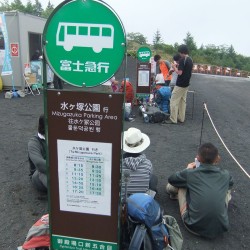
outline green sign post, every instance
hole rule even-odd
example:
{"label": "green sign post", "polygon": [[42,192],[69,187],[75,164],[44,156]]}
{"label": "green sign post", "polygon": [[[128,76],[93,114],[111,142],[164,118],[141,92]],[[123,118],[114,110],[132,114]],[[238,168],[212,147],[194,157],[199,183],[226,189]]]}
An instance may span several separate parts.
{"label": "green sign post", "polygon": [[[45,115],[47,122],[46,136],[47,146],[48,189],[49,195],[50,221],[51,250],[83,250],[90,249],[115,250],[119,249],[120,235],[120,190],[121,172],[119,167],[121,152],[121,136],[123,128],[123,119],[124,93],[118,93],[114,95],[107,93],[97,93],[89,91],[72,91],[48,89],[45,87],[44,95],[45,103]],[[126,37],[124,28],[117,14],[107,4],[100,0],[65,0],[52,13],[45,26],[43,34],[43,48],[46,62],[59,78],[72,85],[79,87],[94,87],[100,85],[110,79],[120,67],[126,52]]]}
{"label": "green sign post", "polygon": [[119,68],[124,58],[126,47],[126,40],[124,28],[116,13],[104,2],[97,0],[74,0],[70,1],[65,1],[56,8],[47,22],[45,27],[43,37],[44,41],[44,51],[46,60],[54,72],[62,79],[70,84],[80,87],[92,87],[100,85],[110,79]]}
{"label": "green sign post", "polygon": [[144,62],[149,62],[151,56],[151,52],[150,48],[146,47],[140,47],[137,51],[137,57],[139,61]]}

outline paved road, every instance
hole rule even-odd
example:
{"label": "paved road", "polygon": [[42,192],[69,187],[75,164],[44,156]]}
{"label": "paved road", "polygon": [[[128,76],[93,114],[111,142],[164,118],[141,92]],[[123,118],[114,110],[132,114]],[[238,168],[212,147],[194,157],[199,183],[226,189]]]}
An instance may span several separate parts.
{"label": "paved road", "polygon": [[[147,154],[154,164],[155,171],[159,178],[159,194],[157,198],[163,206],[166,212],[174,216],[179,222],[185,240],[183,249],[208,249],[246,249],[250,242],[248,232],[250,228],[248,223],[250,196],[248,191],[250,184],[249,180],[232,159],[218,138],[204,109],[203,103],[206,103],[210,115],[220,135],[229,149],[243,167],[250,173],[249,159],[250,145],[250,128],[249,124],[250,118],[250,112],[249,108],[250,102],[249,94],[250,88],[250,80],[234,78],[203,75],[193,74],[190,90],[195,91],[195,106],[193,120],[190,115],[192,108],[192,93],[188,94],[187,118],[184,125],[168,125],[164,127],[156,124],[141,127],[151,136],[152,140],[151,149],[148,150]],[[233,176],[235,181],[233,192],[233,198],[229,208],[229,213],[231,225],[230,231],[217,239],[213,241],[209,241],[201,239],[192,235],[185,230],[181,223],[178,211],[178,205],[169,199],[165,191],[165,186],[167,182],[167,177],[172,173],[185,167],[187,163],[193,161],[200,139],[202,143],[209,141],[218,146],[222,159],[221,164],[229,170]]]}

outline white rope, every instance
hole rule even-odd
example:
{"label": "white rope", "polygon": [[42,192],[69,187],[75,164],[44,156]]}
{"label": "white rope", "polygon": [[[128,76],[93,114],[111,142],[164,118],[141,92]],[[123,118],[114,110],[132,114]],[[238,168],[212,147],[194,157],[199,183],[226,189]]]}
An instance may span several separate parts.
{"label": "white rope", "polygon": [[237,164],[246,175],[249,179],[250,177],[250,176],[246,171],[237,160],[230,151],[225,144],[217,130],[214,124],[207,108],[207,106],[205,102],[204,104],[204,108],[206,111],[213,127],[219,138],[226,149],[231,156]]}

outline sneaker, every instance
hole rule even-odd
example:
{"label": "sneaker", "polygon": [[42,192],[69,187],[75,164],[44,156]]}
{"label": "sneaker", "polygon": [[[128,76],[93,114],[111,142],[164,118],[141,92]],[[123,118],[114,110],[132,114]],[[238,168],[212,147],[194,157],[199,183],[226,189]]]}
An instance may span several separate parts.
{"label": "sneaker", "polygon": [[134,122],[135,120],[135,119],[131,117],[129,118],[128,119],[129,122]]}
{"label": "sneaker", "polygon": [[174,200],[178,200],[178,188],[175,187],[169,184],[167,184],[166,189],[167,194],[169,194],[170,199]]}

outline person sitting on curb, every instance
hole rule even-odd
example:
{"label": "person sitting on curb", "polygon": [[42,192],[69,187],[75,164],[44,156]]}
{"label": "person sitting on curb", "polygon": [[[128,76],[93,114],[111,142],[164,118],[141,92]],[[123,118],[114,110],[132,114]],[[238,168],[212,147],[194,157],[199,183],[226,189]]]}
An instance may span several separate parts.
{"label": "person sitting on curb", "polygon": [[170,195],[170,199],[179,199],[179,206],[182,219],[187,230],[197,235],[212,239],[226,231],[228,231],[229,226],[228,213],[228,204],[231,198],[231,189],[233,185],[233,180],[228,171],[220,168],[216,165],[220,159],[217,148],[212,143],[205,143],[199,147],[197,158],[198,162],[196,164],[195,162],[188,164],[187,168],[172,175],[168,178],[167,191]]}
{"label": "person sitting on curb", "polygon": [[[153,167],[151,161],[147,159],[146,155],[142,153],[150,144],[150,139],[147,135],[143,133],[137,128],[132,127],[124,132],[123,139],[123,152],[124,150],[122,169],[123,175],[127,171],[129,171],[129,181],[127,187],[127,194],[130,195],[136,193],[143,193],[150,192],[150,190],[157,191],[157,185],[158,181],[157,177],[153,173]],[[125,193],[125,184],[123,180],[122,185],[122,197]]]}
{"label": "person sitting on curb", "polygon": [[39,119],[38,128],[38,133],[29,140],[28,145],[28,155],[30,166],[30,175],[32,183],[38,191],[45,192],[47,192],[47,184],[46,163],[46,152],[45,131],[45,122],[44,115],[40,115]]}

